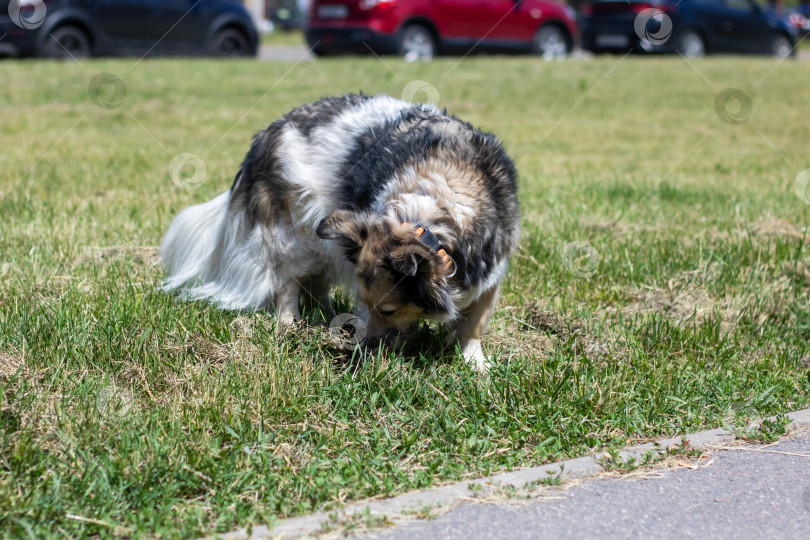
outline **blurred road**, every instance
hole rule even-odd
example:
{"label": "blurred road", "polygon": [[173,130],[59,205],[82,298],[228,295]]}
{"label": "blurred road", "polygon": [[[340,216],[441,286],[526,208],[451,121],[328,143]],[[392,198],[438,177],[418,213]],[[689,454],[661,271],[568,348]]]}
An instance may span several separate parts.
{"label": "blurred road", "polygon": [[261,45],[258,56],[260,60],[279,61],[298,61],[303,59],[308,60],[314,59],[315,55],[309,52],[309,48],[302,44],[301,46]]}
{"label": "blurred road", "polygon": [[685,468],[655,471],[643,479],[618,478],[589,481],[575,487],[555,493],[557,499],[523,506],[512,506],[489,504],[465,504],[434,520],[409,522],[396,529],[369,535],[385,540],[461,539],[476,540],[555,538],[765,538],[810,539],[810,433],[770,446],[715,452],[709,456],[714,461],[696,470]]}
{"label": "blurred road", "polygon": [[[281,61],[288,61],[311,60],[315,57],[304,44],[300,46],[262,45],[260,49],[259,56],[260,60]],[[571,59],[583,60],[592,58],[591,54],[580,49],[576,49],[571,55]],[[810,50],[804,49],[798,52],[798,59],[805,61],[810,60]],[[741,56],[740,58],[746,58]]]}

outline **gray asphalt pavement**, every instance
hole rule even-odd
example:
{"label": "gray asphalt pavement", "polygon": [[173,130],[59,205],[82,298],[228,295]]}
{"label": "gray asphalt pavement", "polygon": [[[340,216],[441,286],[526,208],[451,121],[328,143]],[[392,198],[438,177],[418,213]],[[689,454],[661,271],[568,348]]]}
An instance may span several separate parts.
{"label": "gray asphalt pavement", "polygon": [[311,60],[315,59],[315,55],[311,53],[305,45],[297,46],[262,45],[259,49],[258,59],[268,61],[288,61],[295,62],[303,60]]}
{"label": "gray asphalt pavement", "polygon": [[[304,44],[299,46],[261,45],[258,56],[261,60],[274,61],[288,61],[295,62],[303,60],[313,60],[315,57]],[[580,49],[576,49],[571,56],[571,60],[586,60],[592,58],[591,54]],[[810,50],[804,49],[797,52],[798,59],[806,61],[810,59]]]}
{"label": "gray asphalt pavement", "polygon": [[752,538],[810,539],[810,433],[768,447],[756,447],[752,450],[716,451],[709,454],[712,464],[696,470],[686,468],[668,469],[642,479],[616,478],[593,480],[554,494],[561,499],[520,506],[485,504],[464,504],[433,520],[407,522],[395,529],[365,536],[387,540],[476,539],[594,538],[605,539],[646,538],[699,538],[703,539]]}

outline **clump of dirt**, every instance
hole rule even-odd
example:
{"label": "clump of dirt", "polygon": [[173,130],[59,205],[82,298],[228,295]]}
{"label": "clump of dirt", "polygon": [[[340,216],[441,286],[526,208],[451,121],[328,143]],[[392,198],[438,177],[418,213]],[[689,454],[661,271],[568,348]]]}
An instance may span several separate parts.
{"label": "clump of dirt", "polygon": [[[538,301],[533,301],[525,306],[519,314],[500,318],[496,320],[489,335],[484,339],[490,353],[503,354],[514,353],[531,358],[540,358],[548,356],[552,351],[563,343],[570,345],[577,354],[582,354],[592,360],[604,359],[608,357],[618,358],[626,356],[627,350],[620,339],[600,339],[582,323],[577,322],[562,314],[544,309]],[[503,311],[516,311],[513,307]]]}
{"label": "clump of dirt", "polygon": [[556,313],[549,311],[543,310],[536,300],[527,306],[526,311],[526,320],[522,321],[522,328],[527,329],[541,331],[546,333],[555,335],[562,338],[566,338],[572,334],[580,334],[582,329],[579,325],[573,323]]}
{"label": "clump of dirt", "polygon": [[[720,264],[714,263],[701,268],[685,272],[668,281],[665,287],[643,285],[639,287],[628,287],[623,292],[627,303],[621,307],[609,306],[604,309],[606,313],[620,313],[626,317],[643,317],[649,315],[663,315],[679,327],[700,326],[710,321],[719,323],[721,335],[729,335],[745,317],[756,316],[755,324],[766,324],[769,317],[778,316],[783,313],[790,300],[803,285],[810,283],[810,270],[802,263],[788,265],[780,271],[776,269],[766,269],[777,275],[761,283],[758,287],[737,294],[718,298],[712,297],[704,286],[716,279],[719,273],[726,271]],[[749,279],[744,273],[749,273],[752,280],[762,281],[762,277],[755,274],[766,271],[762,267],[736,269],[739,279]]]}
{"label": "clump of dirt", "polygon": [[15,355],[0,351],[0,381],[7,382],[23,367],[24,361],[22,357],[23,356]]}
{"label": "clump of dirt", "polygon": [[192,332],[184,336],[176,336],[161,347],[164,351],[171,352],[181,351],[185,354],[203,360],[206,366],[220,367],[230,361],[241,363],[260,363],[264,361],[264,353],[260,343],[265,337],[284,344],[287,349],[287,354],[293,356],[306,345],[316,344],[324,350],[333,352],[336,357],[341,355],[339,338],[334,335],[323,325],[313,325],[301,320],[291,324],[279,324],[271,314],[256,314],[255,316],[241,315],[234,319],[229,326],[230,340],[224,342],[212,339],[197,332]]}
{"label": "clump of dirt", "polygon": [[785,264],[780,274],[791,280],[795,284],[804,287],[810,287],[810,262],[800,261],[802,262],[794,262]]}
{"label": "clump of dirt", "polygon": [[275,447],[273,451],[273,455],[285,461],[288,466],[303,466],[311,460],[311,456],[299,446],[294,446],[288,443],[284,442]]}
{"label": "clump of dirt", "polygon": [[582,222],[582,226],[586,229],[604,233],[609,233],[615,236],[625,236],[629,234],[636,234],[642,232],[655,232],[661,230],[661,226],[628,222],[621,220],[603,220],[594,220]]}
{"label": "clump of dirt", "polygon": [[798,239],[807,238],[807,229],[800,229],[788,221],[784,219],[772,217],[767,218],[748,226],[748,231],[753,235],[757,235],[777,237],[788,237]]}
{"label": "clump of dirt", "polygon": [[[679,325],[684,325],[692,323],[701,324],[711,315],[715,307],[715,303],[704,288],[697,286],[676,286],[671,283],[667,289],[647,286],[627,289],[625,293],[629,303],[620,310],[625,316],[653,313],[664,314],[672,319]],[[615,308],[606,308],[610,311],[619,311]]]}

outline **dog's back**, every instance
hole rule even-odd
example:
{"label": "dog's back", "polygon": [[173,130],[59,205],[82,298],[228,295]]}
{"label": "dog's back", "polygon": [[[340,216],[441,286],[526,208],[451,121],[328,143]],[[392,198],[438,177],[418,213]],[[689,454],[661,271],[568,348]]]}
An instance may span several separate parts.
{"label": "dog's back", "polygon": [[[300,286],[317,282],[348,281],[357,269],[343,244],[318,237],[316,231],[325,218],[339,211],[385,219],[396,226],[406,223],[430,223],[430,231],[453,258],[455,274],[442,285],[453,303],[444,319],[451,319],[488,289],[498,286],[517,240],[519,217],[515,168],[495,136],[480,131],[430,105],[414,105],[385,96],[348,95],[298,107],[257,134],[230,190],[208,203],[186,209],[173,223],[163,243],[162,256],[169,274],[164,287],[168,290],[181,290],[187,298],[212,300],[225,307],[240,309],[297,303],[297,286],[290,286],[291,278]],[[382,238],[377,249],[387,249]]]}

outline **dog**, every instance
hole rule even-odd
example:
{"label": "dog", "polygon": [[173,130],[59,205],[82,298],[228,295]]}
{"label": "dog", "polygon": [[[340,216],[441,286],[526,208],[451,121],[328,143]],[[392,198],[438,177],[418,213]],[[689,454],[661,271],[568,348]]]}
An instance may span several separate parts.
{"label": "dog", "polygon": [[496,305],[500,284],[520,235],[516,168],[496,136],[483,132],[432,105],[407,103],[384,95],[373,96],[349,94],[300,106],[257,133],[230,189],[209,202],[187,208],[173,220],[162,243],[161,256],[167,275],[163,288],[190,300],[206,300],[226,309],[274,309],[282,323],[300,319],[300,300],[307,300],[331,316],[330,288],[341,283],[356,291],[360,315],[367,323],[367,345],[413,330],[421,318],[441,321],[458,341],[465,360],[476,370],[488,370],[480,339]]}

